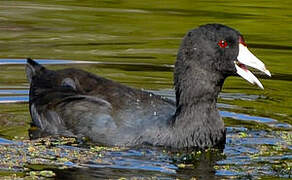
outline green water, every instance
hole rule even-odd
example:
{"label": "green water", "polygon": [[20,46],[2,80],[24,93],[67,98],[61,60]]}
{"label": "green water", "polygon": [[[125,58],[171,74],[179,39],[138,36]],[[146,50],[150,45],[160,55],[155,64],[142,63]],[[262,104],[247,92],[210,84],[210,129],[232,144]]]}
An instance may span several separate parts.
{"label": "green water", "polygon": [[[292,175],[292,139],[292,60],[292,0],[271,0],[239,1],[235,0],[221,1],[210,0],[206,1],[176,1],[172,0],[162,1],[147,0],[141,1],[106,0],[102,1],[88,0],[79,1],[67,0],[13,0],[1,0],[0,5],[0,136],[7,139],[28,139],[27,131],[29,127],[30,118],[28,110],[27,99],[28,84],[24,72],[24,58],[31,57],[37,59],[62,60],[85,61],[95,61],[95,64],[68,63],[48,65],[51,69],[60,69],[73,66],[95,73],[131,86],[148,90],[173,98],[172,68],[181,39],[187,31],[200,25],[208,23],[221,23],[232,27],[240,31],[244,36],[250,50],[260,59],[264,62],[272,74],[272,79],[256,73],[266,90],[263,91],[238,77],[230,77],[225,82],[218,106],[222,113],[226,126],[229,130],[228,139],[233,140],[239,138],[238,144],[230,141],[225,150],[226,160],[217,161],[214,166],[216,172],[212,178],[247,177],[246,171],[250,171],[250,177],[259,177],[286,178]],[[242,153],[249,158],[249,169],[241,164],[230,170],[226,167],[236,164],[238,156],[232,150],[247,148],[257,149]],[[199,168],[188,168],[175,170],[177,175],[170,174],[169,178],[203,177],[204,173],[199,176],[193,173],[201,173]],[[139,178],[140,172],[131,172],[131,165],[126,172],[122,171],[113,177],[124,177],[126,173]],[[258,160],[251,159],[256,155],[260,157],[281,157],[276,159]],[[277,174],[277,165],[282,168],[287,170]],[[152,177],[156,175],[145,170],[141,172],[151,175],[145,177]],[[94,175],[104,169],[91,170]],[[260,167],[267,170],[255,172]],[[13,59],[21,60],[12,65]],[[79,176],[88,172],[78,171]],[[12,97],[16,98],[8,102],[5,100]],[[264,149],[270,153],[263,155]],[[7,175],[17,171],[12,169]],[[253,143],[245,143],[245,138],[249,141]],[[158,174],[162,177],[169,175],[165,174]]]}

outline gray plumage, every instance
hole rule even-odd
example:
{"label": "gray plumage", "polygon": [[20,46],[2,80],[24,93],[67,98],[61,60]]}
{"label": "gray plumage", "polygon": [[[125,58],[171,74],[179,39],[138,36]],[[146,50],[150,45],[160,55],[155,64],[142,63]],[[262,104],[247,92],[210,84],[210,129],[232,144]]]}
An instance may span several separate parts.
{"label": "gray plumage", "polygon": [[[27,62],[26,72],[30,86],[30,110],[33,122],[45,135],[59,135],[85,137],[98,144],[114,146],[134,146],[144,144],[167,147],[176,149],[193,148],[223,147],[225,142],[225,131],[224,124],[216,108],[217,97],[223,85],[225,78],[236,73],[233,61],[235,60],[238,53],[238,44],[239,32],[225,26],[217,24],[211,24],[202,26],[187,33],[183,40],[178,53],[174,73],[174,83],[176,94],[176,103],[172,101],[151,93],[129,87],[93,74],[77,69],[66,69],[55,71],[49,70],[29,58]],[[223,39],[228,41],[228,48],[220,48],[216,43]]]}

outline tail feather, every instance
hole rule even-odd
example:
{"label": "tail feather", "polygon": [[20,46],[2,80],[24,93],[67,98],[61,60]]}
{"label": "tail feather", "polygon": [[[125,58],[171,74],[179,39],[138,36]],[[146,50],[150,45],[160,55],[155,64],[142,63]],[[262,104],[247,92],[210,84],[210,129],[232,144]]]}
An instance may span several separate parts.
{"label": "tail feather", "polygon": [[26,71],[26,75],[29,82],[31,83],[32,81],[33,76],[34,76],[44,70],[45,68],[41,65],[32,59],[31,58],[27,58]]}

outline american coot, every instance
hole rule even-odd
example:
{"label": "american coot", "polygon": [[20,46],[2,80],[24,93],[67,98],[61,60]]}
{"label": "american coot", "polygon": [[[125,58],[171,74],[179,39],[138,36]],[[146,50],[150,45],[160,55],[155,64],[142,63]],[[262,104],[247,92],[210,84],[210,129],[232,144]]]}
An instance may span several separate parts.
{"label": "american coot", "polygon": [[246,65],[264,72],[270,76],[269,72],[263,63],[259,60],[248,50],[241,34],[232,28],[218,24],[206,24],[188,32],[183,39],[177,55],[174,72],[174,83],[176,95],[176,103],[152,93],[129,87],[102,77],[77,69],[66,69],[55,71],[47,69],[31,59],[27,59],[26,74],[30,83],[29,106],[33,124],[39,128],[45,135],[55,135],[85,137],[96,144],[111,146],[133,146],[146,144],[148,145],[168,147],[176,149],[189,148],[195,148],[222,147],[225,142],[225,131],[224,124],[219,115],[216,105],[217,97],[227,76],[238,74],[248,81],[263,88],[258,79],[247,69]]}

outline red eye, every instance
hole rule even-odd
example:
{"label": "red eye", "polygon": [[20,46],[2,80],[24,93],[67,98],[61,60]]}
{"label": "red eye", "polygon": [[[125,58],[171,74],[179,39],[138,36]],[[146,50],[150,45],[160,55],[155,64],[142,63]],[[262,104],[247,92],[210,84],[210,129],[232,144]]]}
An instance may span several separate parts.
{"label": "red eye", "polygon": [[225,48],[229,45],[228,44],[225,40],[220,40],[218,43],[218,44],[221,48]]}

